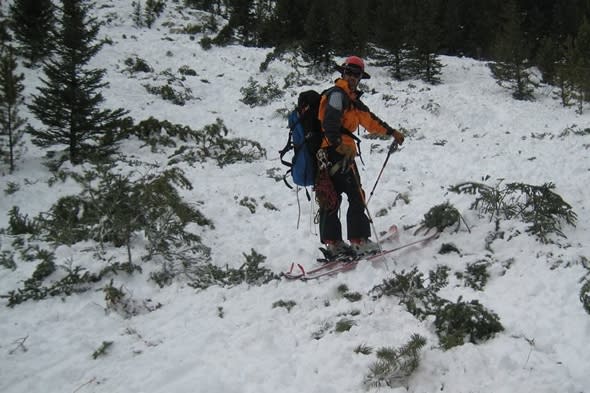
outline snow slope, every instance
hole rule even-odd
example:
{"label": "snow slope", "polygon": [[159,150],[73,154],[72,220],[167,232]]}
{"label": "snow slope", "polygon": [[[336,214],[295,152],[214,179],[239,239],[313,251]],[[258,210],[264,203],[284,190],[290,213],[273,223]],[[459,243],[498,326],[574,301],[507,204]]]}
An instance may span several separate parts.
{"label": "snow slope", "polygon": [[[5,308],[6,299],[0,299],[0,391],[7,393],[42,392],[150,393],[220,392],[356,392],[364,390],[363,380],[377,356],[354,353],[358,345],[400,347],[415,333],[427,338],[418,370],[401,387],[380,389],[397,392],[590,393],[590,355],[587,348],[590,320],[579,299],[581,280],[588,273],[590,214],[588,209],[589,135],[572,132],[590,128],[590,115],[559,106],[547,85],[537,89],[535,102],[518,102],[494,82],[485,63],[471,59],[443,57],[442,84],[433,87],[418,81],[396,82],[369,60],[365,102],[381,119],[408,132],[403,148],[392,156],[369,204],[378,232],[395,223],[401,228],[419,224],[431,207],[448,201],[460,211],[467,223],[456,233],[448,230],[430,244],[393,254],[384,261],[360,264],[356,271],[307,283],[281,280],[259,287],[210,288],[198,292],[181,281],[161,289],[146,275],[116,276],[114,286],[121,286],[136,299],[162,305],[158,310],[129,318],[107,311],[102,290]],[[284,97],[267,106],[251,108],[239,101],[250,76],[264,85],[271,75],[280,85],[291,70],[287,63],[273,61],[265,74],[258,71],[269,50],[232,46],[204,51],[193,36],[171,32],[172,27],[194,23],[199,13],[180,12],[171,3],[152,29],[136,29],[131,22],[132,5],[116,1],[100,0],[95,12],[107,22],[100,33],[114,41],[95,57],[93,66],[107,68],[110,86],[104,93],[108,108],[125,107],[138,122],[151,116],[199,129],[221,118],[234,136],[259,141],[267,151],[267,159],[218,168],[214,163],[182,167],[195,188],[182,192],[187,201],[202,202],[201,211],[215,222],[215,229],[199,233],[213,250],[213,263],[238,268],[252,248],[267,257],[265,265],[278,274],[295,261],[312,267],[320,241],[313,220],[315,206],[268,175],[281,166],[277,152],[286,143],[286,121],[277,111],[291,108],[301,87],[290,88]],[[479,345],[467,344],[444,351],[440,348],[432,320],[418,321],[392,296],[373,300],[368,292],[396,272],[416,268],[426,273],[442,263],[451,268],[450,283],[439,294],[450,301],[476,299],[499,316],[506,331]],[[519,221],[503,221],[506,238],[495,240],[487,251],[485,238],[495,225],[469,208],[475,197],[450,193],[447,187],[466,181],[480,181],[493,186],[517,181],[537,186],[550,182],[578,216],[577,227],[563,226],[567,239],[555,238],[554,244],[543,244],[527,234]],[[15,205],[31,217],[49,208],[59,197],[76,191],[72,181],[47,185],[50,174],[42,164],[44,152],[30,145],[15,174],[3,176],[2,185],[19,184],[19,192],[0,194],[0,211],[5,212]],[[143,84],[162,82],[165,69],[175,73],[185,64],[198,73],[182,82],[195,96],[181,107],[147,93]],[[365,139],[362,144],[364,163],[360,172],[366,191],[371,189],[385,159],[388,142]],[[453,274],[484,257],[493,262],[484,292],[467,288]],[[0,268],[1,294],[20,287],[36,266],[20,260],[16,271]],[[91,267],[94,260],[79,246],[57,248],[58,265],[71,261]],[[166,152],[154,153],[132,141],[121,149],[131,156],[163,166],[167,161]],[[136,56],[148,62],[155,72],[132,77],[125,70],[124,60]],[[364,296],[353,304],[336,290],[342,283]],[[23,69],[27,76],[27,94],[34,93],[40,71]],[[333,325],[345,316],[356,323],[348,332],[335,333]],[[113,343],[104,357],[91,357],[103,341]],[[442,254],[438,252],[443,243],[453,243],[462,253]],[[255,214],[238,202],[247,196],[257,202]],[[391,246],[413,240],[412,230],[406,230]],[[280,299],[297,303],[291,310],[272,305]],[[1,235],[1,251],[11,250],[11,237]],[[311,86],[319,90],[329,86],[336,74]],[[0,228],[8,226],[8,215],[0,215]],[[296,227],[300,199],[301,225]],[[265,201],[278,210],[264,208]]]}

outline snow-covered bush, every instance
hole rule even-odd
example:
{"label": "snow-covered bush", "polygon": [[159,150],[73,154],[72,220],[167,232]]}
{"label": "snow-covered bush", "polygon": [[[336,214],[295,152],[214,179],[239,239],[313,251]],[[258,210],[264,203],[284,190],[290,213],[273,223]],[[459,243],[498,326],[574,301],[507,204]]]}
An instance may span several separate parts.
{"label": "snow-covered bush", "polygon": [[399,303],[404,305],[408,311],[417,318],[424,319],[429,315],[433,315],[444,300],[439,297],[437,293],[446,283],[443,281],[432,280],[432,277],[436,277],[437,273],[431,273],[431,279],[429,284],[426,284],[423,274],[415,268],[409,272],[402,271],[401,273],[394,272],[394,277],[388,280],[384,280],[382,284],[375,286],[370,292],[374,298],[379,298],[383,296],[393,296],[399,298]]}
{"label": "snow-covered bush", "polygon": [[579,295],[581,303],[588,314],[590,314],[590,278],[586,278],[580,290],[580,295]]}
{"label": "snow-covered bush", "polygon": [[241,101],[245,104],[251,107],[262,106],[267,105],[274,100],[282,97],[285,93],[278,85],[271,76],[267,81],[266,85],[261,85],[251,77],[249,78],[247,86],[241,88],[242,97]]}
{"label": "snow-covered bush", "polygon": [[266,256],[258,253],[253,248],[250,255],[243,253],[246,260],[238,269],[226,267],[224,268],[209,263],[197,266],[186,274],[190,281],[188,285],[198,289],[204,289],[214,285],[229,287],[235,286],[244,283],[257,286],[265,284],[273,280],[279,279],[279,276],[267,268],[261,265],[266,260]]}
{"label": "snow-covered bush", "polygon": [[187,126],[171,123],[167,121],[160,121],[154,118],[150,118],[139,123],[128,132],[144,141],[155,151],[162,147],[179,147],[170,156],[168,164],[173,165],[181,162],[187,164],[201,163],[209,159],[215,160],[220,167],[238,162],[251,162],[265,157],[267,151],[257,142],[242,138],[226,138],[230,131],[221,119],[217,119],[215,123],[209,124],[199,130],[194,130]]}
{"label": "snow-covered bush", "polygon": [[504,218],[508,219],[519,218],[530,226],[526,230],[543,243],[551,243],[550,234],[566,237],[562,230],[562,222],[575,226],[578,217],[570,205],[563,200],[561,196],[554,192],[555,185],[551,183],[546,183],[540,186],[531,185],[522,183],[510,183],[503,187],[499,185],[493,187],[479,182],[467,182],[450,187],[449,190],[458,193],[479,194],[470,208],[490,216],[490,220]]}
{"label": "snow-covered bush", "polygon": [[372,388],[377,388],[385,386],[393,388],[404,386],[407,380],[418,367],[420,362],[420,351],[426,344],[426,339],[418,334],[414,334],[406,344],[398,348],[392,348],[386,347],[379,349],[376,353],[378,360],[371,364],[368,375],[364,379],[365,386]]}
{"label": "snow-covered bush", "polygon": [[496,314],[488,310],[476,300],[465,302],[460,299],[455,303],[448,302],[437,310],[435,322],[436,332],[439,337],[441,345],[443,349],[449,349],[455,346],[462,345],[466,342],[477,344],[492,337],[496,333],[500,332],[504,330]]}
{"label": "snow-covered bush", "polygon": [[490,261],[483,259],[472,263],[468,263],[464,272],[457,272],[456,274],[457,278],[462,279],[465,286],[481,291],[485,286],[490,275],[487,269],[490,265]]}
{"label": "snow-covered bush", "polygon": [[425,215],[422,222],[416,232],[423,230],[429,231],[434,228],[438,231],[442,231],[446,228],[455,225],[455,231],[458,231],[461,221],[461,215],[457,209],[448,202],[432,207]]}

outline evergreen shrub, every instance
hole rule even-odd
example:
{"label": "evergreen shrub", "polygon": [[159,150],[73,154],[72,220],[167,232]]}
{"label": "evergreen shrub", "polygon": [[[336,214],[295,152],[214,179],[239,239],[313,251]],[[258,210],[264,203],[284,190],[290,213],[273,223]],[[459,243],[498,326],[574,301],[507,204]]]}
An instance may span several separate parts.
{"label": "evergreen shrub", "polygon": [[39,233],[37,222],[28,218],[28,215],[24,215],[20,214],[20,210],[17,206],[13,206],[13,208],[8,212],[9,220],[8,233],[14,235],[18,235],[29,234],[34,235]]}
{"label": "evergreen shrub", "polygon": [[150,73],[154,71],[152,67],[144,59],[137,57],[129,57],[123,62],[127,67],[126,71],[132,74],[139,73]]}
{"label": "evergreen shrub", "polygon": [[197,72],[193,69],[186,65],[182,65],[178,70],[178,73],[185,76],[197,76]]}
{"label": "evergreen shrub", "polygon": [[488,214],[491,221],[494,217],[507,219],[518,218],[529,225],[526,231],[535,236],[537,240],[543,243],[551,243],[550,234],[556,234],[562,237],[566,237],[562,230],[562,222],[575,226],[578,217],[570,205],[563,200],[561,196],[554,192],[555,185],[551,183],[546,183],[540,186],[530,185],[522,183],[510,183],[503,187],[498,186],[492,187],[482,183],[474,182],[467,182],[450,187],[450,191],[460,193],[478,194],[471,208],[483,214]]}
{"label": "evergreen shrub", "polygon": [[502,326],[497,315],[487,310],[477,300],[467,303],[459,300],[455,304],[438,296],[438,291],[448,284],[448,267],[439,267],[434,271],[429,272],[429,282],[427,286],[422,273],[415,268],[408,273],[403,272],[399,273],[394,272],[394,277],[373,288],[370,292],[377,298],[384,295],[397,297],[410,313],[419,319],[424,320],[430,316],[434,316],[436,332],[444,349],[448,349],[464,343],[466,338],[468,342],[477,343],[489,338],[494,334],[503,330]]}
{"label": "evergreen shrub", "polygon": [[2,266],[10,270],[16,270],[17,266],[17,265],[14,259],[14,253],[13,253],[9,251],[2,251],[2,253],[0,253],[0,266]]}
{"label": "evergreen shrub", "polygon": [[394,277],[388,280],[384,280],[382,284],[375,286],[370,292],[374,298],[379,298],[383,296],[393,296],[399,298],[399,303],[405,306],[408,312],[421,320],[425,319],[428,315],[433,315],[437,309],[444,300],[438,297],[437,293],[442,286],[446,285],[444,275],[447,273],[431,273],[431,277],[436,277],[440,275],[441,280],[436,279],[428,284],[426,284],[423,274],[416,268],[409,272],[402,271],[401,273],[394,272]]}
{"label": "evergreen shrub", "polygon": [[579,295],[581,303],[582,303],[583,307],[588,314],[590,314],[590,279],[587,279],[582,286],[580,290],[580,295]]}
{"label": "evergreen shrub", "polygon": [[187,164],[202,163],[209,159],[215,160],[220,167],[239,162],[253,162],[266,156],[266,150],[257,142],[243,138],[227,138],[230,131],[221,119],[217,119],[215,123],[209,124],[199,130],[194,130],[187,126],[158,120],[154,118],[150,118],[139,123],[128,131],[130,135],[134,135],[148,144],[154,152],[159,146],[170,147],[178,147],[169,157],[169,165],[181,163]]}
{"label": "evergreen shrub", "polygon": [[213,41],[210,37],[206,36],[205,36],[200,39],[199,44],[203,50],[207,50],[206,51],[211,49],[213,45]]}
{"label": "evergreen shrub", "polygon": [[296,302],[291,300],[288,301],[280,300],[273,303],[272,307],[275,308],[281,307],[286,309],[289,312],[296,304]]}
{"label": "evergreen shrub", "polygon": [[242,97],[241,101],[245,104],[251,107],[262,106],[269,105],[272,101],[284,96],[285,92],[280,89],[278,85],[271,76],[267,81],[266,85],[262,86],[250,76],[247,86],[241,88]]}
{"label": "evergreen shrub", "polygon": [[8,299],[7,306],[11,308],[28,300],[41,300],[48,297],[61,296],[69,296],[76,293],[82,293],[92,289],[96,283],[109,276],[117,275],[122,272],[129,273],[133,271],[141,271],[140,266],[116,263],[112,264],[104,268],[97,273],[92,273],[80,266],[72,266],[70,262],[68,265],[58,266],[66,273],[62,277],[45,285],[49,278],[58,268],[54,261],[54,255],[51,253],[38,253],[38,258],[42,260],[37,266],[31,277],[25,280],[22,288],[18,288],[0,296]]}
{"label": "evergreen shrub", "polygon": [[186,274],[190,280],[189,285],[194,288],[201,289],[205,289],[216,284],[223,287],[232,287],[244,283],[251,285],[259,286],[280,278],[268,268],[260,265],[266,260],[266,256],[258,253],[253,248],[249,254],[242,253],[246,260],[238,269],[226,267],[222,268],[210,263],[198,266]]}
{"label": "evergreen shrub", "polygon": [[187,103],[186,102],[194,98],[191,89],[187,88],[180,88],[176,89],[169,84],[157,86],[146,84],[145,83],[144,88],[150,93],[159,96],[165,101],[169,101],[176,105],[183,106]]}
{"label": "evergreen shrub", "polygon": [[334,331],[338,333],[342,333],[348,331],[354,326],[357,324],[354,320],[347,318],[343,318],[339,320],[338,320],[335,325],[334,327]]}
{"label": "evergreen shrub", "polygon": [[109,283],[102,288],[102,290],[105,296],[106,310],[109,311],[113,311],[120,315],[124,318],[128,318],[156,310],[162,306],[159,302],[153,306],[150,299],[140,302],[132,298],[128,292],[124,290],[122,285],[118,288],[113,285],[113,279],[111,279]]}
{"label": "evergreen shrub", "polygon": [[369,371],[364,380],[364,385],[370,388],[378,388],[382,387],[397,388],[405,385],[407,380],[418,367],[420,362],[420,351],[426,344],[426,339],[418,334],[414,334],[406,344],[398,348],[382,347],[376,353],[378,359],[370,366]]}
{"label": "evergreen shrub", "polygon": [[442,348],[446,350],[456,346],[463,345],[466,341],[475,344],[479,343],[490,338],[495,334],[504,330],[496,314],[488,310],[476,300],[465,302],[460,299],[455,303],[448,302],[437,310],[434,324],[441,344]]}
{"label": "evergreen shrub", "polygon": [[424,216],[424,218],[416,233],[422,230],[430,231],[431,229],[435,229],[440,232],[446,228],[454,225],[456,226],[455,231],[459,230],[461,216],[458,210],[448,202],[432,207]]}
{"label": "evergreen shrub", "polygon": [[490,265],[490,262],[484,259],[485,260],[480,260],[473,263],[468,263],[466,267],[465,272],[457,272],[456,274],[457,278],[464,280],[465,285],[473,289],[481,291],[485,286],[490,276],[488,270],[487,270]]}

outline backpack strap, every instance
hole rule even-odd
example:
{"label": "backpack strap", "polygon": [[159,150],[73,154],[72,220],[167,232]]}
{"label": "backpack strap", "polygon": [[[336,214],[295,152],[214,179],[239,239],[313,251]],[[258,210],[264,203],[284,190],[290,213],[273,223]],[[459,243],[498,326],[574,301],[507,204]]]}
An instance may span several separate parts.
{"label": "backpack strap", "polygon": [[[345,100],[344,105],[345,109],[342,110],[347,109],[351,107],[356,107],[356,103],[350,99],[344,90],[338,86],[332,86],[321,93],[327,97],[333,92],[337,90],[341,92]],[[345,135],[349,137],[356,143],[357,147],[358,156],[362,164],[364,165],[362,154],[361,145],[361,139],[350,130],[340,126],[340,135]],[[327,138],[324,134],[324,137],[327,141]],[[342,163],[337,163],[340,165]]]}
{"label": "backpack strap", "polygon": [[[293,189],[293,186],[287,181],[287,177],[289,176],[292,171],[293,163],[285,160],[284,157],[289,151],[294,149],[293,136],[293,131],[300,122],[300,118],[301,117],[297,116],[297,120],[293,122],[289,121],[289,132],[286,144],[279,152],[280,159],[281,163],[289,168],[283,176],[283,180],[285,184],[288,188]],[[290,121],[293,111],[289,117]]]}
{"label": "backpack strap", "polygon": [[297,117],[297,121],[294,122],[289,124],[289,132],[287,141],[283,149],[279,150],[279,152],[281,163],[290,168],[292,167],[292,163],[284,160],[284,155],[294,148],[293,139],[293,131],[296,126],[300,123],[300,119],[298,115]]}
{"label": "backpack strap", "polygon": [[[354,106],[356,103],[352,102],[346,93],[343,89],[337,86],[332,86],[321,93],[322,96],[326,95],[326,97],[332,93],[332,92],[337,90],[341,92],[346,99],[345,104],[346,107]],[[361,139],[358,137],[351,131],[342,127],[341,126],[340,132],[342,135],[346,135],[353,139],[357,144],[359,155],[360,157],[360,147]]]}

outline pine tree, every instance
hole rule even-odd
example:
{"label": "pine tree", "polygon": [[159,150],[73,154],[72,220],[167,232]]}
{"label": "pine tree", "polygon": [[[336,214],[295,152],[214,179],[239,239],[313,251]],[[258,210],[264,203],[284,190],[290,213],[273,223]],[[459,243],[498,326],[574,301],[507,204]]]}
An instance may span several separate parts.
{"label": "pine tree", "polygon": [[94,42],[100,29],[96,19],[88,16],[91,7],[86,0],[62,0],[62,19],[54,39],[55,47],[55,56],[45,61],[43,68],[46,78],[42,78],[42,86],[38,88],[39,94],[32,97],[32,103],[29,107],[31,111],[47,128],[41,129],[31,129],[34,143],[39,146],[68,145],[68,159],[75,165],[83,161],[86,153],[97,152],[105,147],[103,138],[112,136],[113,129],[117,126],[117,122],[125,113],[124,109],[110,110],[103,110],[99,108],[104,99],[99,90],[107,86],[102,80],[106,71],[102,69],[90,69],[87,64],[102,46]]}
{"label": "pine tree", "polygon": [[51,0],[15,0],[10,7],[11,21],[11,27],[14,33],[16,39],[21,45],[21,52],[32,65],[36,64],[41,60],[48,56],[52,49],[52,41],[51,34],[54,30],[55,22],[54,7]]}
{"label": "pine tree", "polygon": [[411,42],[413,47],[409,54],[409,59],[413,75],[417,76],[426,82],[433,84],[439,83],[442,65],[436,52],[440,49],[441,37],[441,31],[439,21],[440,0],[424,0],[419,2],[414,2],[413,7],[412,35]]}
{"label": "pine tree", "polygon": [[165,3],[161,0],[146,0],[144,16],[145,23],[148,28],[152,27],[155,21],[163,12],[165,7]]}
{"label": "pine tree", "polygon": [[553,83],[556,81],[557,65],[561,60],[559,44],[550,37],[545,37],[540,42],[536,52],[535,62],[539,68],[543,75],[543,80],[548,83]]}
{"label": "pine tree", "polygon": [[15,168],[15,161],[18,156],[22,138],[24,131],[22,127],[25,121],[19,117],[18,111],[23,102],[23,97],[21,94],[24,88],[22,81],[25,79],[23,74],[17,75],[15,72],[17,66],[13,48],[9,46],[0,53],[0,135],[2,138],[0,141],[0,154],[5,162],[9,163],[9,169],[12,174]]}
{"label": "pine tree", "polygon": [[374,16],[375,23],[374,32],[376,43],[387,51],[382,64],[390,67],[391,75],[398,80],[402,80],[406,76],[407,50],[408,33],[407,8],[405,1],[401,0],[378,0],[376,4]]}
{"label": "pine tree", "polygon": [[489,57],[490,53],[490,47],[493,42],[493,35],[497,28],[497,20],[499,13],[501,0],[487,0],[484,2],[478,2],[470,0],[445,0],[441,23],[441,28],[443,29],[442,42],[442,47],[448,55],[465,55],[477,58]]}
{"label": "pine tree", "polygon": [[156,20],[161,14],[165,7],[165,3],[161,0],[145,0],[145,7],[140,0],[132,1],[133,12],[132,19],[136,27],[140,28],[145,27],[151,28]]}
{"label": "pine tree", "polygon": [[329,33],[328,14],[330,9],[329,0],[317,0],[312,3],[305,21],[304,34],[304,38],[302,46],[305,53],[311,58],[314,63],[327,66],[330,62],[332,51]]}
{"label": "pine tree", "polygon": [[265,47],[272,46],[275,41],[274,37],[275,33],[273,27],[275,7],[275,0],[258,0],[255,5],[253,14],[254,24],[254,42],[257,47]]}
{"label": "pine tree", "polygon": [[353,0],[331,0],[328,5],[327,19],[329,31],[330,46],[335,53],[342,56],[347,56],[353,54],[363,56],[367,55],[367,45],[369,34],[369,14],[367,2],[361,2]]}
{"label": "pine tree", "polygon": [[586,18],[579,28],[576,37],[568,37],[561,46],[559,51],[560,57],[556,63],[555,82],[558,88],[557,96],[565,107],[571,105],[575,102],[578,105],[577,112],[582,113],[584,106],[584,102],[590,100],[590,24]]}
{"label": "pine tree", "polygon": [[253,0],[229,0],[230,10],[231,13],[228,25],[230,27],[237,33],[239,42],[246,46],[254,45],[256,41],[255,32],[256,32],[255,21],[253,10]]}
{"label": "pine tree", "polygon": [[586,0],[572,0],[568,1],[560,1],[550,2],[551,8],[547,11],[550,16],[549,18],[550,22],[548,29],[553,38],[562,42],[567,37],[575,37],[581,24],[583,23],[584,15],[588,15],[590,11],[590,3]]}
{"label": "pine tree", "polygon": [[570,106],[575,95],[576,86],[574,82],[575,78],[575,58],[576,58],[574,45],[574,41],[572,37],[568,37],[560,47],[559,50],[560,57],[554,66],[555,70],[555,74],[553,80],[558,89],[556,95],[560,99],[562,106]]}
{"label": "pine tree", "polygon": [[209,12],[212,12],[218,15],[225,17],[225,13],[222,13],[222,3],[226,3],[226,0],[184,0],[185,6]]}
{"label": "pine tree", "polygon": [[2,8],[0,6],[0,47],[3,46],[6,41],[9,41],[10,38],[7,31],[7,26],[8,24],[6,19],[4,16]]}
{"label": "pine tree", "polygon": [[275,9],[272,29],[276,40],[276,45],[287,44],[303,40],[305,21],[312,4],[315,1],[305,0],[277,0]]}
{"label": "pine tree", "polygon": [[448,54],[455,54],[462,53],[467,44],[466,37],[469,32],[466,25],[465,15],[469,10],[469,2],[464,0],[449,0],[445,8],[443,17],[441,23],[441,28],[443,29],[445,38],[445,46]]}
{"label": "pine tree", "polygon": [[491,65],[490,67],[494,76],[500,85],[511,90],[515,99],[520,100],[528,100],[533,99],[533,92],[534,84],[531,79],[531,75],[528,69],[532,66],[530,59],[530,48],[525,35],[522,29],[522,16],[514,0],[509,0],[505,5],[503,15],[503,21],[499,34],[496,39],[495,52],[496,63]]}
{"label": "pine tree", "polygon": [[578,113],[582,113],[584,102],[590,101],[590,21],[586,18],[585,18],[579,29],[574,43],[575,53],[573,82],[576,87],[578,99]]}
{"label": "pine tree", "polygon": [[349,40],[349,53],[361,56],[366,56],[368,53],[369,27],[370,22],[369,19],[369,12],[367,2],[362,2],[351,0],[349,6],[356,11],[350,14],[353,16],[350,21],[350,30],[348,34]]}
{"label": "pine tree", "polygon": [[[327,7],[325,4],[323,10],[327,24],[328,32],[329,46],[338,56],[346,56],[350,55],[350,30],[351,10],[349,0],[331,0]],[[308,19],[314,17],[314,13],[310,12]]]}
{"label": "pine tree", "polygon": [[226,5],[229,15],[229,21],[221,30],[212,41],[213,44],[224,46],[236,41],[245,46],[255,46],[258,40],[255,15],[253,5],[253,0],[227,0]]}
{"label": "pine tree", "polygon": [[143,9],[141,1],[137,0],[139,1],[133,1],[132,4],[133,10],[132,19],[135,25],[135,27],[139,28],[144,27],[145,23],[143,17]]}

